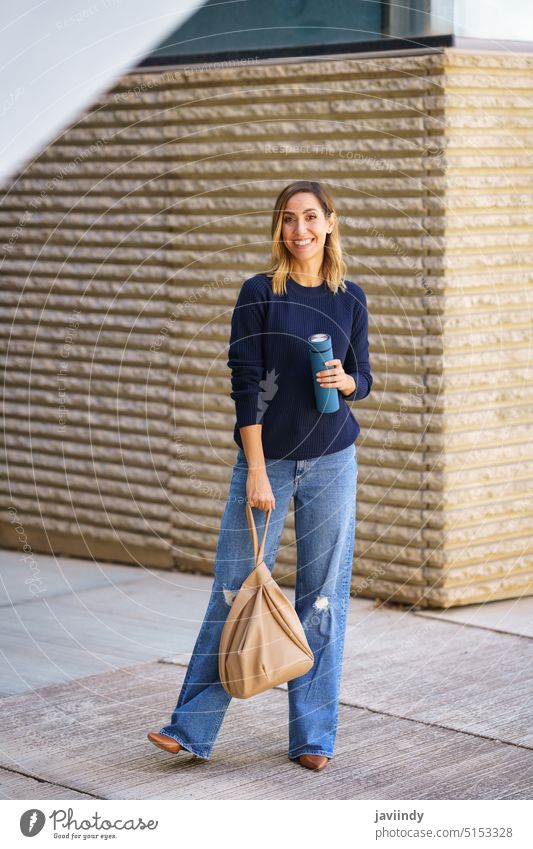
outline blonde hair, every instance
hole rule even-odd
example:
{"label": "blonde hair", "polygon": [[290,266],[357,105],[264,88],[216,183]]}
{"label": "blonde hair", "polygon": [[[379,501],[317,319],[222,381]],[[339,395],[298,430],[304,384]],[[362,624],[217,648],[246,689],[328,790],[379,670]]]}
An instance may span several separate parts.
{"label": "blonde hair", "polygon": [[[287,293],[286,280],[292,269],[292,256],[283,241],[282,236],[283,216],[287,202],[293,195],[299,192],[308,192],[313,194],[319,202],[326,218],[330,217],[332,212],[336,212],[335,204],[332,197],[322,184],[316,181],[298,180],[289,184],[279,193],[274,206],[271,229],[272,245],[272,263],[264,273],[272,278],[272,288],[275,295],[283,295]],[[336,218],[335,225],[331,233],[326,234],[323,263],[321,269],[321,275],[327,286],[334,294],[339,290],[346,291],[345,277],[347,269],[342,256],[338,219]]]}

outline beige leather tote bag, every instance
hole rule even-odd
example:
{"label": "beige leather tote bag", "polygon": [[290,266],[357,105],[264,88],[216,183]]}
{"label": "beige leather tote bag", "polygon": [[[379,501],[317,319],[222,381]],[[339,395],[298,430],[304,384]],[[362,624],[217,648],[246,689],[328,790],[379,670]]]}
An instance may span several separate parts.
{"label": "beige leather tote bag", "polygon": [[258,548],[258,537],[251,506],[246,501],[246,513],[254,550],[255,567],[243,583],[232,604],[222,632],[219,650],[219,677],[226,692],[233,697],[245,699],[304,674],[314,665],[314,655],[308,644],[302,625],[294,607],[273,578],[263,558],[267,530],[272,510],[268,510],[261,544]]}

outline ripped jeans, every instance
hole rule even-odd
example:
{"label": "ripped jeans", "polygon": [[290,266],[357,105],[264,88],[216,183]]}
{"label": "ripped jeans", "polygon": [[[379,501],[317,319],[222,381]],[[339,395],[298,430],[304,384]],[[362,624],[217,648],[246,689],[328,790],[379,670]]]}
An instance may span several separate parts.
{"label": "ripped jeans", "polygon": [[[297,561],[295,584],[295,607],[315,659],[308,673],[287,682],[289,709],[289,758],[294,759],[306,753],[332,757],[337,729],[339,696],[354,547],[358,464],[356,446],[352,444],[344,450],[304,460],[265,459],[268,476],[276,502],[267,531],[264,561],[272,572],[285,520],[293,495]],[[239,448],[233,469],[229,494],[221,522],[214,566],[214,582],[204,619],[200,628],[171,722],[158,732],[177,740],[186,750],[208,760],[231,698],[221,686],[218,670],[218,651],[222,630],[233,598],[253,566],[253,549],[245,511],[248,466],[244,452]],[[262,537],[266,513],[254,507],[253,511],[259,542]]]}

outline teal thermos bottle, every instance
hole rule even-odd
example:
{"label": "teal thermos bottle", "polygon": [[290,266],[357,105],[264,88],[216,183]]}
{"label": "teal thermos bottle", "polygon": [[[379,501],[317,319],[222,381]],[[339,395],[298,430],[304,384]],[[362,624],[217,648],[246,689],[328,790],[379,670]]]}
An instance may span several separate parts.
{"label": "teal thermos bottle", "polygon": [[326,366],[325,362],[334,358],[333,354],[331,338],[329,334],[321,333],[317,333],[308,337],[310,360],[315,395],[316,407],[320,413],[331,413],[336,412],[339,408],[338,389],[334,387],[327,388],[320,385],[316,377],[316,372],[333,368],[333,366]]}

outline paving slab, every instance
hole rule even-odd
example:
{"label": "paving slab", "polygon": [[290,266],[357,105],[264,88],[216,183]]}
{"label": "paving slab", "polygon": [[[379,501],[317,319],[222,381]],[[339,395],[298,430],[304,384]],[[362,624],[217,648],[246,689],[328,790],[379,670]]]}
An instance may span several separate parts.
{"label": "paving slab", "polygon": [[287,759],[288,694],[278,687],[249,700],[232,700],[210,760],[193,760],[189,754],[170,755],[155,748],[146,739],[147,730],[157,729],[168,712],[170,701],[181,685],[186,668],[168,663],[152,662],[2,699],[4,739],[1,756],[1,768],[29,774],[28,798],[40,798],[36,781],[57,786],[102,799],[464,799],[486,798],[529,799],[533,790],[533,759],[531,751],[508,744],[341,704],[335,757],[324,771],[314,773]]}
{"label": "paving slab", "polygon": [[[71,589],[66,584],[62,589],[59,581],[54,585],[55,593],[4,605],[0,618],[0,696],[23,692],[55,682],[64,682],[147,660],[185,648],[192,648],[208,603],[211,581],[202,576],[157,570],[157,574],[150,575],[139,569],[125,567],[124,574],[113,572],[105,585],[92,586],[90,581],[84,582],[80,573],[74,573]],[[13,575],[8,575],[13,590]]]}
{"label": "paving slab", "polygon": [[351,612],[346,637],[347,644],[343,674],[342,697],[346,703],[484,736],[533,748],[533,641],[527,638],[462,625],[458,623],[429,618],[423,620],[407,611],[403,613],[389,606],[364,611],[358,607]]}
{"label": "paving slab", "polygon": [[[533,641],[526,638],[431,618],[422,621],[407,610],[370,604],[350,604],[346,634],[341,691],[341,700],[348,705],[504,741],[533,749]],[[181,652],[161,660],[188,665],[191,652]]]}
{"label": "paving slab", "polygon": [[418,616],[436,618],[446,621],[518,635],[533,638],[533,596],[519,598],[458,607],[445,610],[422,610],[416,612]]}
{"label": "paving slab", "polygon": [[133,579],[138,580],[149,579],[164,570],[154,570],[88,559],[61,557],[56,558],[45,554],[33,553],[33,565],[29,567],[29,561],[25,561],[19,551],[0,549],[0,606],[22,603],[44,597],[49,598],[59,594],[78,592],[89,588],[109,586]]}
{"label": "paving slab", "polygon": [[20,773],[0,768],[0,799],[7,800],[26,799],[31,800],[35,799],[46,800],[65,799],[70,800],[95,798],[96,797],[57,784],[53,784],[33,778],[24,773]]}
{"label": "paving slab", "polygon": [[[533,642],[528,622],[531,598],[447,611],[425,611],[397,605],[375,605],[371,599],[351,599],[348,616],[336,756],[325,772],[312,773],[287,760],[287,686],[281,686],[248,701],[233,700],[210,761],[193,762],[186,754],[174,757],[153,748],[145,734],[168,723],[209,598],[212,577],[136,567],[40,556],[45,590],[41,597],[29,597],[20,560],[0,556],[0,576],[4,593],[0,621],[0,702],[4,717],[0,750],[0,797],[15,798],[529,798],[532,787]],[[293,602],[294,589],[283,588]]]}

